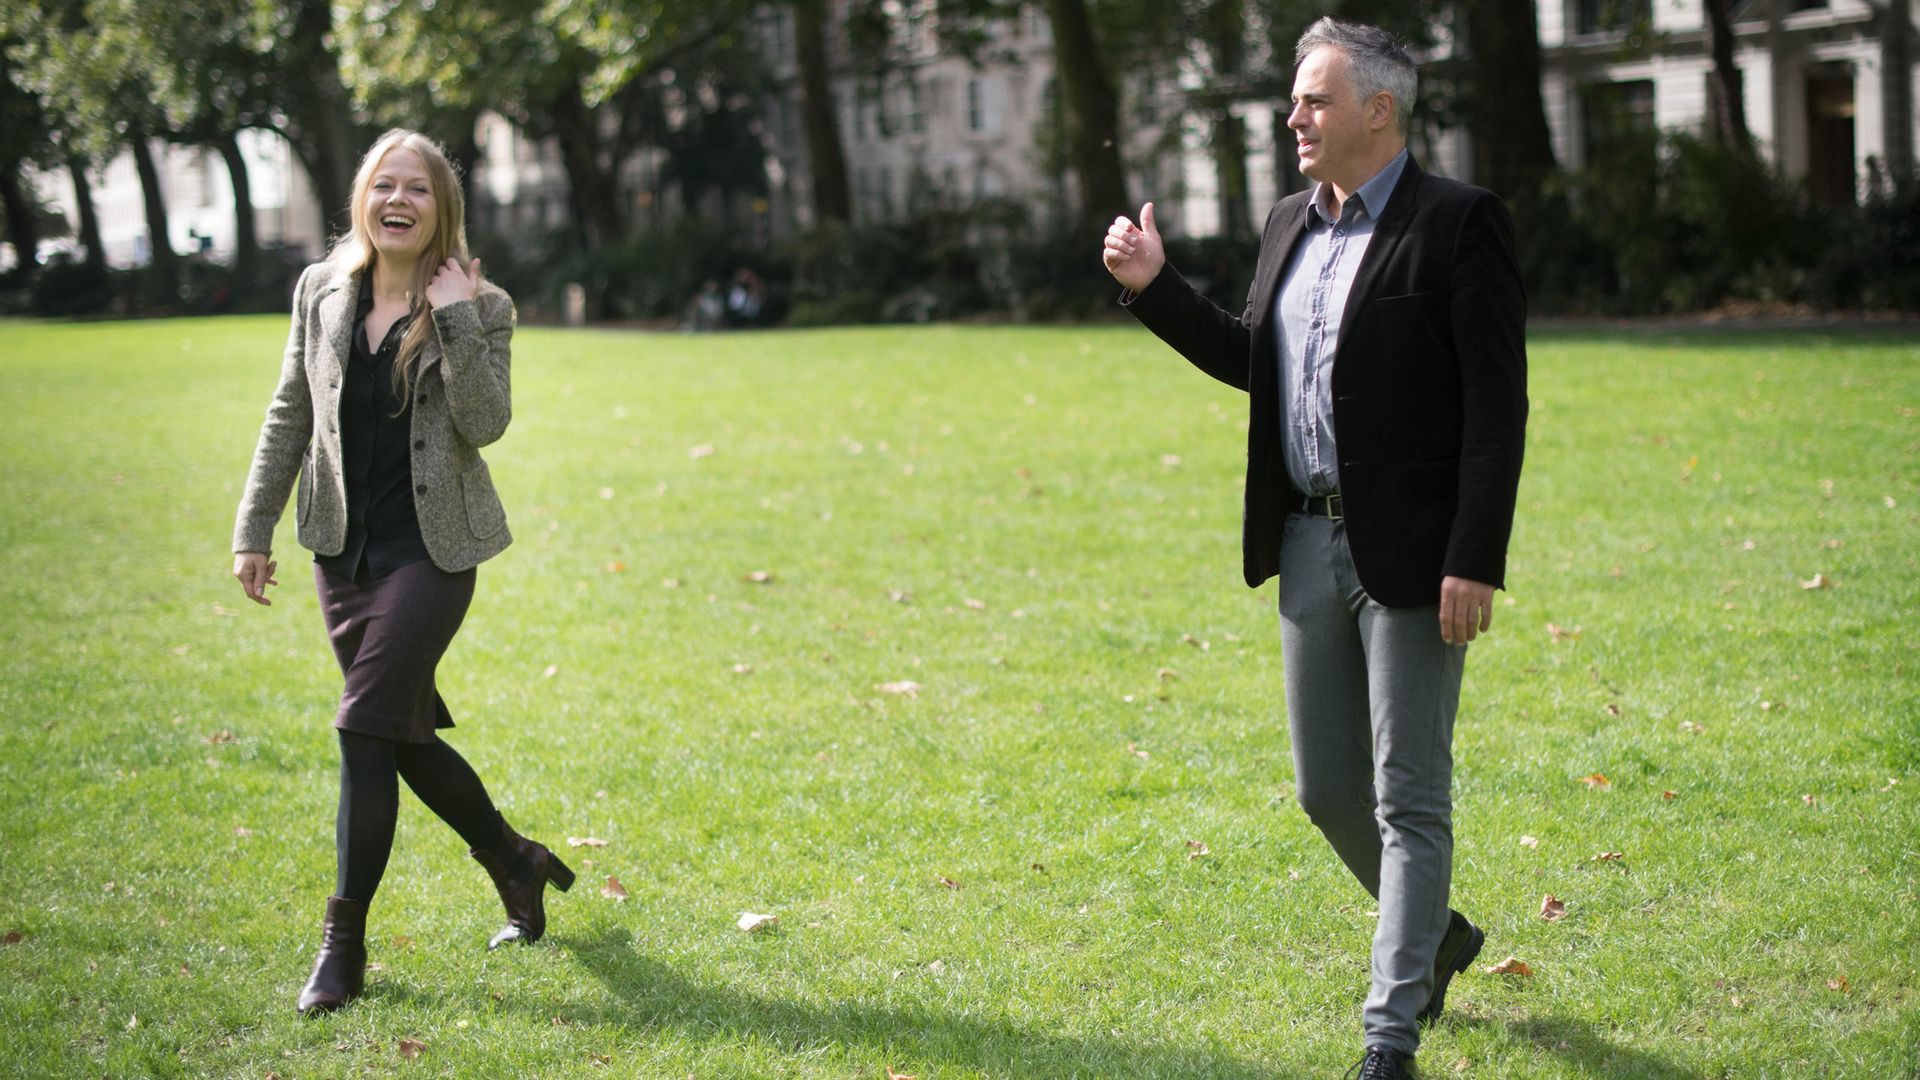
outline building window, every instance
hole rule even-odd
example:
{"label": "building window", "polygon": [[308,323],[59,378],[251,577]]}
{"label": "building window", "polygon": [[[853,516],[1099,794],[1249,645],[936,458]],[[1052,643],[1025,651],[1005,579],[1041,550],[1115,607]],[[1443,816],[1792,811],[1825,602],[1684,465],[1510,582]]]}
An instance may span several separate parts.
{"label": "building window", "polygon": [[1619,33],[1631,31],[1637,26],[1648,25],[1651,20],[1651,0],[1578,0],[1578,32],[1582,34]]}
{"label": "building window", "polygon": [[907,121],[907,129],[914,134],[924,133],[927,129],[922,87],[916,80],[907,82],[905,86]]}
{"label": "building window", "polygon": [[967,123],[969,132],[982,135],[995,135],[1000,132],[999,97],[997,86],[989,79],[975,78],[967,80]]}
{"label": "building window", "polygon": [[1855,154],[1855,88],[1853,75],[1843,64],[1817,66],[1807,75],[1805,91],[1807,126],[1808,195],[1818,204],[1830,206],[1852,206],[1856,197]]}

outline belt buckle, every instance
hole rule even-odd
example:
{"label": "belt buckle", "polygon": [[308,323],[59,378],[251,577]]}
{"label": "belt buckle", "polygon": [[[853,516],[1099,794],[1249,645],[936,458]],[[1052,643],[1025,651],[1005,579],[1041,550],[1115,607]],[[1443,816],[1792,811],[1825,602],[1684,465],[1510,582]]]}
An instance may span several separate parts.
{"label": "belt buckle", "polygon": [[1344,508],[1341,495],[1337,492],[1324,497],[1328,520],[1338,521],[1344,519]]}

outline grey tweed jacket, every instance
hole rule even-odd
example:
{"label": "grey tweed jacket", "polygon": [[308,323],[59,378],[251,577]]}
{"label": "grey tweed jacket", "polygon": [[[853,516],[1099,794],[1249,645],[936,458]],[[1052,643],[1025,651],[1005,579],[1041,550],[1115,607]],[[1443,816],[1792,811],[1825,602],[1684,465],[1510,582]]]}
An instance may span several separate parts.
{"label": "grey tweed jacket", "polygon": [[[466,570],[502,551],[512,541],[502,506],[478,449],[499,439],[510,421],[509,345],[516,317],[511,298],[498,287],[484,281],[476,298],[431,310],[436,333],[427,340],[419,361],[410,425],[416,512],[431,562],[448,573]],[[342,552],[346,537],[346,501],[339,425],[342,375],[352,344],[358,278],[325,261],[306,268],[296,286],[291,329],[279,379],[261,431],[236,518],[234,552],[271,552],[274,530],[298,475],[297,533],[300,544],[324,556]]]}

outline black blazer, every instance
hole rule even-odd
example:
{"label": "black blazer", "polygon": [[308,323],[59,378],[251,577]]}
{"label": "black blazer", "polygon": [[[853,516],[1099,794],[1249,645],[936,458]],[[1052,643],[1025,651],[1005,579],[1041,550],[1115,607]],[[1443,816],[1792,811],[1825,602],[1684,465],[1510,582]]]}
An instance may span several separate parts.
{"label": "black blazer", "polygon": [[[1453,575],[1501,587],[1522,461],[1526,415],[1525,302],[1509,213],[1490,191],[1426,174],[1410,158],[1369,243],[1345,307],[1331,379],[1339,477],[1350,547],[1362,586],[1371,598],[1391,608],[1437,604],[1442,576]],[[1282,198],[1268,216],[1245,313],[1232,316],[1194,290],[1170,264],[1127,306],[1140,321],[1204,372],[1251,395],[1243,535],[1244,578],[1256,587],[1278,572],[1282,526],[1301,498],[1286,474],[1281,440],[1274,305],[1287,263],[1311,213],[1309,191]]]}

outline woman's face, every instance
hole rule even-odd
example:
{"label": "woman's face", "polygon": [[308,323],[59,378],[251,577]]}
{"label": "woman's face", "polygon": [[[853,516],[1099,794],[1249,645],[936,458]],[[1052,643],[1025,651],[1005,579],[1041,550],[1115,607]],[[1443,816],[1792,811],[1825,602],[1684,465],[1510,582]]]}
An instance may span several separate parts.
{"label": "woman's face", "polygon": [[367,190],[365,212],[375,251],[381,256],[407,261],[417,260],[426,251],[437,225],[437,205],[427,171],[418,153],[404,146],[396,146],[385,153],[375,169]]}

